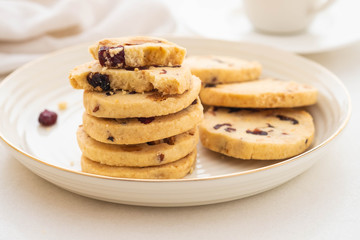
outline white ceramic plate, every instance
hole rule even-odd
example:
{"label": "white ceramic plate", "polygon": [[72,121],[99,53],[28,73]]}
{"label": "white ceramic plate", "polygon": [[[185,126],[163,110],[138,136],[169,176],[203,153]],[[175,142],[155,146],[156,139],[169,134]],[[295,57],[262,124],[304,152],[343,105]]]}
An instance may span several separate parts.
{"label": "white ceramic plate", "polygon": [[214,0],[208,0],[194,1],[189,0],[182,1],[180,5],[177,2],[169,6],[177,9],[173,11],[180,25],[185,27],[185,31],[189,31],[194,35],[210,38],[215,38],[236,41],[244,41],[265,44],[289,51],[304,54],[322,52],[339,48],[360,40],[360,29],[353,25],[360,22],[360,14],[357,12],[360,7],[360,2],[356,0],[338,0],[334,4],[324,11],[318,14],[313,23],[306,32],[296,35],[272,35],[264,34],[254,31],[251,25],[246,17],[242,7],[241,1],[229,1],[224,4]]}
{"label": "white ceramic plate", "polygon": [[[310,167],[327,147],[329,142],[337,136],[347,123],[350,113],[350,101],[346,90],[341,82],[327,70],[316,64],[298,56],[264,46],[253,44],[185,38],[174,38],[170,40],[187,48],[189,54],[217,54],[241,57],[247,59],[256,59],[262,63],[264,68],[264,75],[285,79],[290,79],[314,85],[319,89],[319,104],[308,109],[314,116],[317,132],[312,148],[299,156],[284,161],[242,161],[222,156],[199,147],[198,161],[195,171],[184,179],[176,180],[142,180],[114,178],[87,174],[80,171],[80,153],[76,141],[75,132],[81,122],[82,108],[82,91],[72,89],[67,78],[70,68],[90,60],[86,44],[53,53],[22,67],[6,78],[0,85],[0,137],[14,157],[36,174],[65,189],[86,196],[107,201],[137,205],[158,206],[183,206],[207,204],[237,199],[259,193],[277,186],[291,179]],[[40,112],[45,109],[56,110],[59,114],[57,125],[48,128],[40,127],[37,120]],[[61,112],[57,106],[59,102],[67,102],[69,107]]]}

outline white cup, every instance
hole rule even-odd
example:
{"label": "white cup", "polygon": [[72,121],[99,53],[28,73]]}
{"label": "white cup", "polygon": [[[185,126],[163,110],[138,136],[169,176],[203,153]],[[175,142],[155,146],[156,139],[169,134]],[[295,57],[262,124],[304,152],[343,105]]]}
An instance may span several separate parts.
{"label": "white cup", "polygon": [[299,33],[305,30],[309,26],[316,14],[323,10],[332,4],[336,0],[264,0],[243,0],[245,12],[248,18],[256,30],[267,33],[278,34],[290,34]]}

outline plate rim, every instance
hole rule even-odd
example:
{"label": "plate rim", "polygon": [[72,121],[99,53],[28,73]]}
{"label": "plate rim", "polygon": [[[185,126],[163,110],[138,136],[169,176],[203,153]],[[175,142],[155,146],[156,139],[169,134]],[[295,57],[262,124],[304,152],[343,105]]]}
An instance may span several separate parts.
{"label": "plate rim", "polygon": [[[345,118],[334,132],[326,139],[314,147],[300,154],[280,162],[263,167],[244,171],[227,174],[223,174],[215,176],[201,178],[173,179],[138,179],[103,176],[70,169],[51,164],[26,152],[9,141],[0,130],[0,139],[11,148],[22,155],[48,167],[54,168],[58,170],[73,174],[94,178],[97,178],[109,180],[133,182],[186,182],[203,181],[230,178],[265,171],[285,165],[289,164],[302,158],[315,151],[317,151],[328,144],[337,136],[341,133],[348,123],[350,119],[352,110],[352,106],[350,94],[342,81],[332,72],[316,62],[294,53],[264,44],[244,41],[234,41],[200,37],[193,37],[165,36],[169,39],[176,42],[177,39],[192,41],[209,41],[236,44],[242,44],[256,46],[264,48],[284,54],[297,60],[303,61],[307,64],[312,64],[323,72],[332,76],[341,87],[346,97],[348,106],[346,110],[347,113]],[[84,43],[77,44],[51,52],[44,55],[23,65],[15,70],[3,79],[0,83],[0,89],[2,89],[5,84],[18,74],[36,64],[55,55],[71,51],[72,49],[84,48],[86,44],[89,45],[89,42],[82,42]],[[17,158],[13,155],[14,158]]]}

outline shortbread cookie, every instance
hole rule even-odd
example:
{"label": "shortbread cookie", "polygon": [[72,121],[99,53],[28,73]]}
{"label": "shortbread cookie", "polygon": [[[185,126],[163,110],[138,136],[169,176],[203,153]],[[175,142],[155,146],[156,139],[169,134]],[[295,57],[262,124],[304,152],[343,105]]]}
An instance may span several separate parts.
{"label": "shortbread cookie", "polygon": [[98,92],[84,91],[83,102],[87,113],[93,116],[108,118],[121,118],[144,117],[151,117],[171,114],[179,111],[187,107],[197,98],[201,88],[201,81],[193,75],[192,80],[191,88],[183,94],[169,95],[163,95],[158,92],[134,93],[130,92],[120,91]]}
{"label": "shortbread cookie", "polygon": [[284,81],[273,79],[264,79],[242,83],[222,84],[205,84],[200,93],[200,97],[203,104],[218,106],[245,108],[281,108],[305,106],[315,104],[317,100],[317,90],[312,86],[291,81]]}
{"label": "shortbread cookie", "polygon": [[114,38],[104,39],[88,48],[94,59],[98,60],[102,66],[110,68],[132,68],[148,66],[177,66],[181,65],[186,54],[186,49],[164,39],[158,38],[138,36],[140,37],[134,37]]}
{"label": "shortbread cookie", "polygon": [[81,163],[82,171],[89,173],[114,177],[124,178],[147,179],[173,179],[182,178],[193,171],[196,161],[196,149],[193,152],[181,159],[174,162],[169,163],[157,166],[145,167],[129,167],[111,166],[103,164],[93,161],[89,159],[83,155],[81,159]]}
{"label": "shortbread cookie", "polygon": [[168,115],[156,117],[144,118],[109,119],[94,117],[88,114],[84,113],[83,118],[83,127],[85,132],[94,139],[101,142],[113,144],[136,144],[149,142],[166,138],[188,131],[196,126],[203,118],[203,108],[199,99],[188,107],[176,113]]}
{"label": "shortbread cookie", "polygon": [[205,114],[205,118],[203,122],[199,127],[201,141],[203,145],[211,150],[230,156],[243,159],[271,160],[288,158],[301,153],[307,149],[312,142],[315,130],[313,120],[310,114],[303,110],[293,109],[252,110],[211,107]]}
{"label": "shortbread cookie", "polygon": [[72,87],[76,89],[84,89],[90,91],[107,91],[119,89],[138,92],[143,92],[155,90],[163,94],[181,94],[189,89],[191,80],[191,73],[189,68],[185,67],[150,67],[146,69],[142,69],[136,68],[132,70],[118,69],[109,69],[101,66],[98,61],[93,61],[75,67],[70,73],[69,78]]}
{"label": "shortbread cookie", "polygon": [[219,83],[227,83],[247,81],[257,79],[261,74],[262,68],[259,62],[252,61],[248,61],[232,57],[216,56],[190,56],[185,59],[184,64],[185,65],[190,67],[192,73],[200,78],[202,82],[214,84]]}
{"label": "shortbread cookie", "polygon": [[191,129],[191,130],[172,137],[156,141],[141,144],[131,145],[119,145],[102,143],[95,140],[88,136],[81,126],[78,128],[77,135],[77,140],[83,155],[92,160],[104,164],[114,166],[120,166],[143,167],[161,165],[178,160],[184,157],[194,150],[198,141],[198,132],[197,128]]}

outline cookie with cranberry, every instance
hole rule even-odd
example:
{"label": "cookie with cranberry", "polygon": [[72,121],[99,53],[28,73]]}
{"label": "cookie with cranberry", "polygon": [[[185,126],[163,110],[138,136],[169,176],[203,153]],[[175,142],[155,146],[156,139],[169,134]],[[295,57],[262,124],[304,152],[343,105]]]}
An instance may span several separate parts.
{"label": "cookie with cranberry", "polygon": [[136,68],[148,66],[180,66],[182,63],[186,54],[186,49],[164,39],[151,37],[138,36],[136,37],[110,38],[102,40],[89,47],[89,51],[95,60],[99,60],[101,66],[109,68]]}
{"label": "cookie with cranberry", "polygon": [[111,69],[102,67],[98,61],[93,61],[75,67],[70,73],[69,78],[72,87],[76,89],[84,89],[90,91],[106,91],[119,89],[141,93],[143,92],[155,90],[163,94],[181,94],[189,89],[191,80],[191,73],[189,68],[183,67],[151,67],[143,69],[136,68],[131,70],[121,69]]}
{"label": "cookie with cranberry", "polygon": [[83,114],[83,129],[90,137],[98,141],[111,144],[136,144],[154,141],[177,135],[190,130],[196,126],[203,118],[203,108],[199,99],[195,103],[180,111],[175,113],[163,116],[144,118],[125,118],[121,119],[105,118],[100,118],[92,116],[86,113]]}
{"label": "cookie with cranberry", "polygon": [[140,93],[121,91],[95,92],[93,91],[84,91],[83,102],[86,112],[91,115],[96,117],[111,118],[121,118],[144,117],[150,117],[166,115],[180,111],[196,101],[201,88],[201,81],[193,75],[190,88],[182,94],[163,95],[158,92],[150,92]]}
{"label": "cookie with cranberry", "polygon": [[222,84],[205,84],[200,93],[200,98],[203,103],[208,105],[229,107],[248,108],[284,108],[305,106],[315,104],[317,100],[317,89],[307,84],[298,83],[293,81],[285,81],[274,79],[263,79],[259,80],[240,83]]}
{"label": "cookie with cranberry", "polygon": [[184,133],[167,138],[155,141],[140,144],[128,145],[118,145],[99,142],[91,138],[83,129],[80,125],[77,132],[77,141],[84,156],[96,162],[112,166],[122,166],[143,167],[161,165],[178,160],[184,157],[194,150],[198,141],[198,137],[199,137],[197,128],[192,129]]}
{"label": "cookie with cranberry", "polygon": [[89,159],[83,155],[81,159],[81,163],[82,171],[93,174],[102,175],[113,177],[124,178],[147,179],[175,179],[182,178],[191,173],[194,169],[196,162],[196,149],[188,155],[176,161],[161,165],[157,166],[143,167],[131,167],[111,166],[103,164],[93,161]]}
{"label": "cookie with cranberry", "polygon": [[249,61],[233,57],[219,56],[189,56],[184,60],[184,65],[190,67],[192,73],[200,78],[202,82],[211,84],[224,83],[240,82],[258,79],[261,74],[262,70],[262,66],[258,62],[254,61]]}
{"label": "cookie with cranberry", "polygon": [[315,129],[312,117],[309,113],[303,110],[295,109],[277,109],[265,110],[222,108],[211,107],[205,114],[204,121],[199,125],[200,138],[202,145],[210,150],[224,154],[232,157],[244,159],[269,160],[283,159],[292,157],[303,152],[309,147],[313,140]]}

